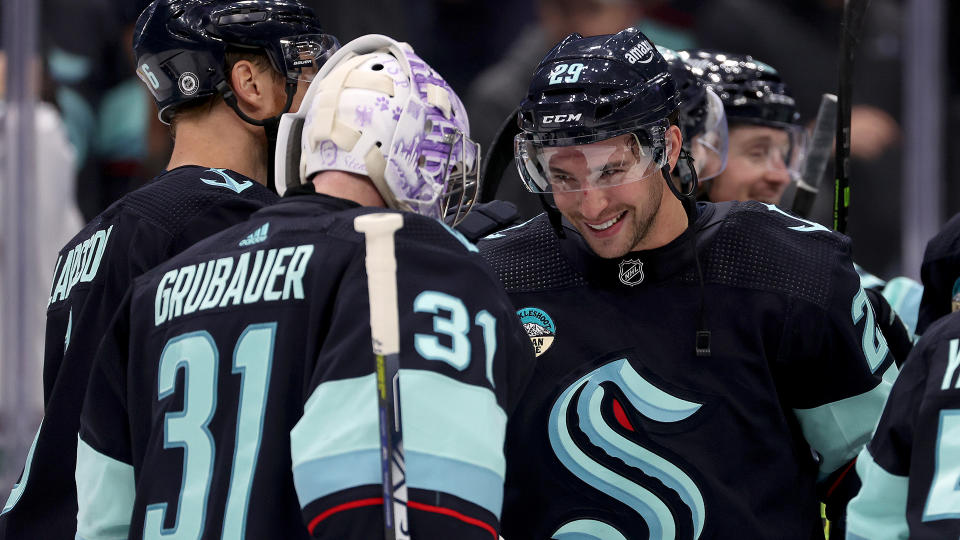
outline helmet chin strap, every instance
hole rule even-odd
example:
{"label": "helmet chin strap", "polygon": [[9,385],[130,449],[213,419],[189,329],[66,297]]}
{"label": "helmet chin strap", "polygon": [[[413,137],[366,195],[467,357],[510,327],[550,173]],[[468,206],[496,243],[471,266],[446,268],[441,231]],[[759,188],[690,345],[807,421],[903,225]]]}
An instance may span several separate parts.
{"label": "helmet chin strap", "polygon": [[273,164],[276,152],[276,145],[280,120],[283,114],[289,112],[297,89],[297,82],[288,80],[285,85],[286,101],[282,112],[272,117],[261,120],[252,119],[240,109],[235,94],[225,80],[220,81],[216,86],[217,91],[221,94],[226,104],[243,120],[251,125],[263,127],[266,134],[268,155],[267,164],[267,188],[277,193],[275,174]]}

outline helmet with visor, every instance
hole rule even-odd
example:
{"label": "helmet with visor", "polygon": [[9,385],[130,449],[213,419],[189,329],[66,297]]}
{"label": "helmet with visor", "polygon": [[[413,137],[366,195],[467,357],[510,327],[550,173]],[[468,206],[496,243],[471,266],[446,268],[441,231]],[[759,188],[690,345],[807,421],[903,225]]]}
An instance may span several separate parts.
{"label": "helmet with visor", "polygon": [[583,38],[577,34],[570,35],[551,50],[536,69],[526,98],[521,105],[518,119],[521,130],[514,142],[515,158],[524,183],[531,192],[546,193],[611,187],[639,181],[652,175],[666,166],[670,148],[664,134],[677,119],[678,93],[665,61],[651,41],[634,27],[615,34]]}

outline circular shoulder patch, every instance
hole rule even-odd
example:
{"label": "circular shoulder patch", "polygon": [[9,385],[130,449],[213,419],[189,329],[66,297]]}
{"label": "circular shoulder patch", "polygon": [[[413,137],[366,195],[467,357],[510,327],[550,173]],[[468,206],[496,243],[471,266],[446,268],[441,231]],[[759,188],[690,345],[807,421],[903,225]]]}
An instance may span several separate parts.
{"label": "circular shoulder patch", "polygon": [[544,353],[552,346],[556,336],[556,327],[551,317],[544,311],[538,308],[532,307],[528,307],[517,310],[517,313],[523,326],[533,345],[537,358]]}

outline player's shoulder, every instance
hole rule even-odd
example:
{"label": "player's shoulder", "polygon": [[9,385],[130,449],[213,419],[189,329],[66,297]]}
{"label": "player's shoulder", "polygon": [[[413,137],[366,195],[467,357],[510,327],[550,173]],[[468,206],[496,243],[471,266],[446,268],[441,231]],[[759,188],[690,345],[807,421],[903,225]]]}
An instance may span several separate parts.
{"label": "player's shoulder", "polygon": [[[523,223],[497,232],[482,239],[478,244],[481,255],[497,274],[507,291],[527,291],[565,288],[571,286],[579,286],[585,283],[583,276],[576,270],[561,250],[561,244],[547,214],[541,214]],[[569,236],[575,236],[579,233],[564,222],[564,227]]]}
{"label": "player's shoulder", "polygon": [[451,255],[477,253],[477,247],[458,232],[439,220],[414,213],[376,207],[353,207],[329,214],[328,221],[322,229],[325,234],[346,241],[361,244],[365,242],[365,234],[358,229],[357,219],[369,216],[399,216],[401,225],[394,234],[396,250],[433,251]]}
{"label": "player's shoulder", "polygon": [[735,201],[706,206],[708,218],[697,226],[709,237],[705,267],[708,280],[731,281],[746,287],[773,290],[805,298],[819,305],[826,305],[832,292],[834,275],[848,271],[855,277],[850,256],[850,239],[817,223],[792,215],[772,204],[750,201],[741,202]]}
{"label": "player's shoulder", "polygon": [[151,222],[158,227],[175,232],[182,229],[192,220],[215,206],[227,204],[242,204],[254,209],[275,203],[278,199],[277,195],[259,183],[229,169],[207,168],[196,166],[183,166],[162,173],[144,186],[124,196],[119,203],[123,212]]}
{"label": "player's shoulder", "polygon": [[816,248],[821,250],[850,252],[850,238],[829,229],[823,225],[790,213],[773,204],[756,201],[733,201],[716,205],[720,207],[728,205],[728,211],[722,212],[725,228],[729,233],[746,235],[758,242],[780,244],[798,249]]}

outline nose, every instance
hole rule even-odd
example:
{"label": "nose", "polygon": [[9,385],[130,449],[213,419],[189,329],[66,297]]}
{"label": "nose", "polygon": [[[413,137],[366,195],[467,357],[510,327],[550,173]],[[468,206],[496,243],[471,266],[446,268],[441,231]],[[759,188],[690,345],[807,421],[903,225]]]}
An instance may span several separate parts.
{"label": "nose", "polygon": [[791,178],[789,172],[783,159],[778,155],[770,160],[768,167],[764,175],[764,180],[771,184],[780,185],[789,183]]}
{"label": "nose", "polygon": [[609,203],[604,189],[588,189],[581,192],[579,204],[580,208],[580,213],[587,219],[599,218]]}

